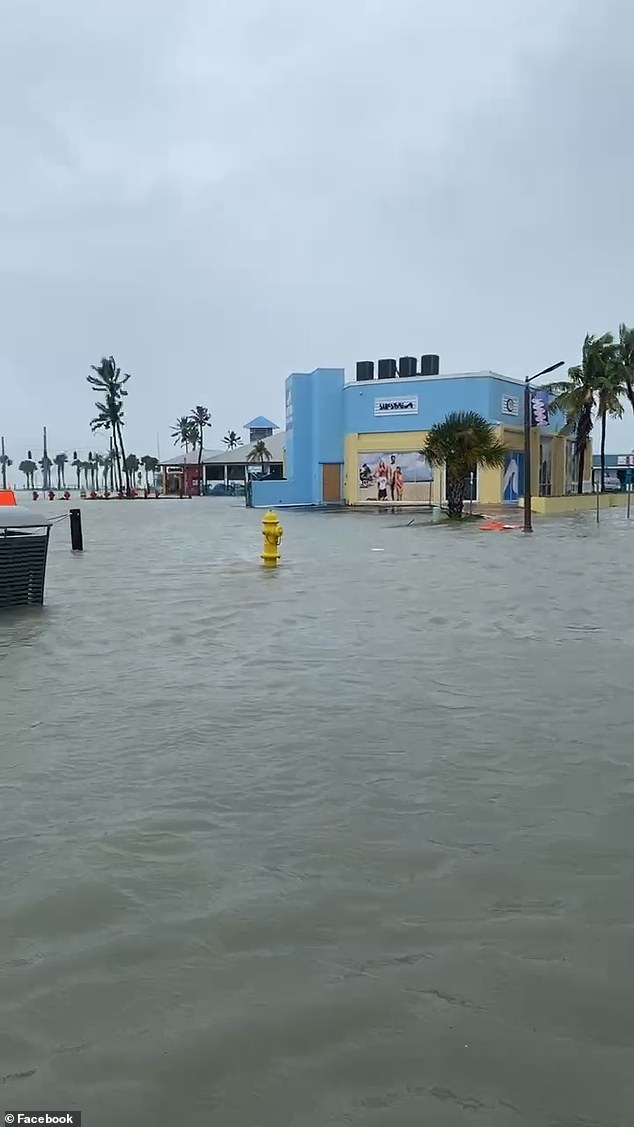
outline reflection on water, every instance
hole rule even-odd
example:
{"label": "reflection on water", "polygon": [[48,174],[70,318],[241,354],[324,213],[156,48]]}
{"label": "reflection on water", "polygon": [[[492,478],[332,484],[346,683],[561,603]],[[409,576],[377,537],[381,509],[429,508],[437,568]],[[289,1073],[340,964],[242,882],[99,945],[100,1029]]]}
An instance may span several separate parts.
{"label": "reflection on water", "polygon": [[45,609],[0,620],[1,808],[3,914],[0,1048],[6,1107],[80,1107],[90,1124],[179,1122],[301,1127],[507,1124],[620,1127],[630,1121],[633,1102],[632,870],[634,859],[634,596],[630,579],[632,528],[620,513],[541,526],[533,538],[407,524],[403,516],[285,513],[284,567],[272,575],[259,569],[260,515],[228,500],[86,505],[84,556],[71,556],[64,526],[54,529]]}

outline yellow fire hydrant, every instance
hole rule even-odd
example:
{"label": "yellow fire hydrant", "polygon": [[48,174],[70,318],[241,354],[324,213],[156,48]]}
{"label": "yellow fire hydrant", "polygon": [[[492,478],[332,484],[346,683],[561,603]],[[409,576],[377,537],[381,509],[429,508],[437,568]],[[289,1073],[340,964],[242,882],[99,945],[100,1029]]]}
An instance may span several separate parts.
{"label": "yellow fire hydrant", "polygon": [[267,511],[262,520],[262,532],[264,539],[263,552],[262,550],[261,557],[264,567],[273,568],[277,567],[281,556],[279,549],[280,542],[283,534],[283,529],[276,515],[273,511]]}

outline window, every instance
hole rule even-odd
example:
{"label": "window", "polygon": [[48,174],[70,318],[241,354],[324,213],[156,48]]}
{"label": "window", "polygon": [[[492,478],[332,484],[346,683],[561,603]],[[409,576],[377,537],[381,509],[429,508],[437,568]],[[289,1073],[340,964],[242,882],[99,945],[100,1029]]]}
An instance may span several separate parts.
{"label": "window", "polygon": [[539,496],[550,496],[552,492],[552,438],[541,438],[540,443],[539,468]]}
{"label": "window", "polygon": [[565,493],[568,495],[577,493],[577,486],[578,466],[577,459],[575,455],[575,441],[567,439],[565,449]]}

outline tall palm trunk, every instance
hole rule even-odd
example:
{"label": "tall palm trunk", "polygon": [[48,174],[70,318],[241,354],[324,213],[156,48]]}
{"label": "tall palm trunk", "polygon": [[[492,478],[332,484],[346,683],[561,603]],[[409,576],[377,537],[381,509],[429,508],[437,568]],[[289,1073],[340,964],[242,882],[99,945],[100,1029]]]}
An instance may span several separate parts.
{"label": "tall palm trunk", "polygon": [[200,434],[198,454],[198,486],[199,496],[203,496],[202,468],[203,446],[203,428],[201,424],[200,430]]}
{"label": "tall palm trunk", "polygon": [[115,452],[115,446],[113,438],[111,436],[110,443],[110,488],[112,492],[114,492],[115,486],[115,465],[116,461]]}
{"label": "tall palm trunk", "polygon": [[604,409],[601,415],[601,438],[600,455],[601,493],[605,493],[605,449],[606,435],[607,413]]}
{"label": "tall palm trunk", "polygon": [[131,492],[129,471],[126,462],[126,458],[122,434],[121,425],[117,422],[116,426],[118,441],[120,449],[123,468],[125,474],[126,486],[126,492],[129,497]]}
{"label": "tall palm trunk", "polygon": [[579,449],[577,456],[577,492],[580,496],[583,492],[583,487],[585,464],[585,456],[586,448],[584,443]]}
{"label": "tall palm trunk", "polygon": [[[116,427],[113,423],[112,428],[112,451],[114,456],[111,468],[111,479],[113,492],[115,485],[115,475],[116,477],[116,487],[119,491],[123,492],[123,481],[121,467],[120,453],[117,438]],[[116,465],[116,475],[114,473]]]}
{"label": "tall palm trunk", "polygon": [[459,520],[462,518],[465,489],[465,480],[461,477],[454,477],[447,475],[447,492],[448,514],[450,519]]}

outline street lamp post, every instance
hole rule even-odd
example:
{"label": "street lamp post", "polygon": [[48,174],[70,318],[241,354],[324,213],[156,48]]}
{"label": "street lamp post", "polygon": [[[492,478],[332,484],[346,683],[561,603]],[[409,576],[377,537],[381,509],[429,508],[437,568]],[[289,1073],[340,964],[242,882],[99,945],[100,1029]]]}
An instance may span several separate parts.
{"label": "street lamp post", "polygon": [[526,377],[524,383],[524,515],[523,532],[532,533],[533,529],[532,525],[531,464],[531,430],[532,418],[530,385],[534,380],[551,372],[563,366],[564,361],[560,361],[530,377]]}

